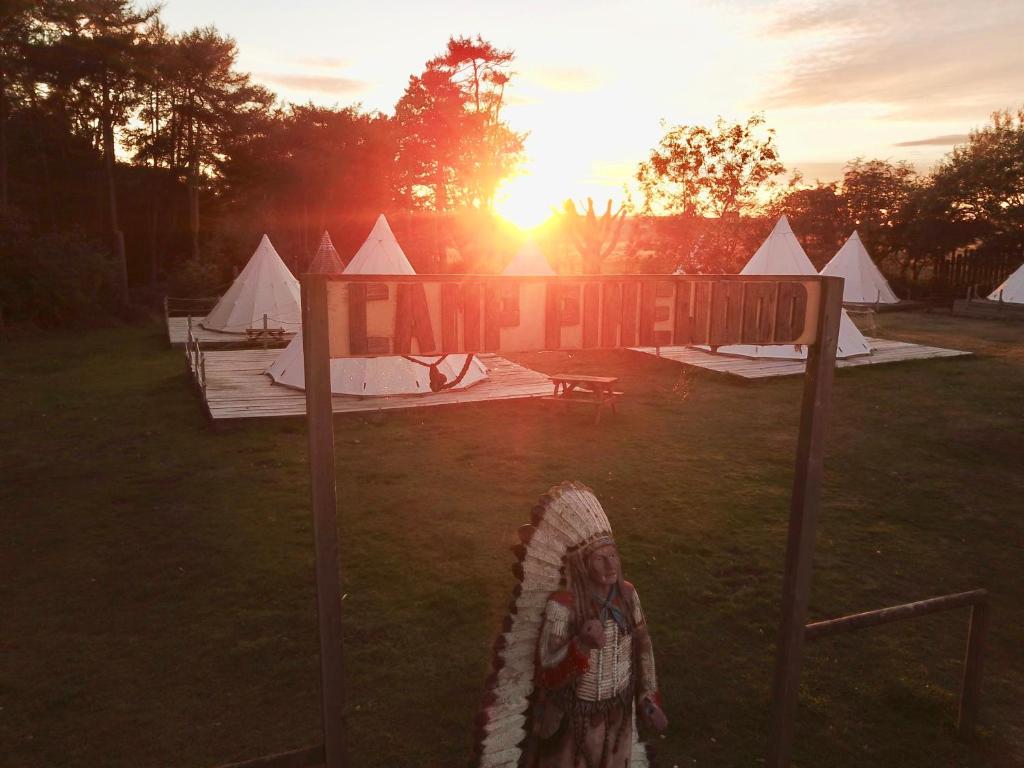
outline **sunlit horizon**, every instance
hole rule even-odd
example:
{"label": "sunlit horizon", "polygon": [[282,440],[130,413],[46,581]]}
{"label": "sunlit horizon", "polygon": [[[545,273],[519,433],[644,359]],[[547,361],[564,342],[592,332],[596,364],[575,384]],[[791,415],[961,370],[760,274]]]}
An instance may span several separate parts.
{"label": "sunlit horizon", "polygon": [[523,174],[507,179],[499,186],[494,203],[495,212],[526,235],[536,232],[558,211],[558,201],[549,200],[546,193],[548,189],[544,180],[530,174]]}
{"label": "sunlit horizon", "polygon": [[912,14],[885,5],[795,0],[769,4],[748,0],[678,3],[656,0],[625,14],[620,5],[607,1],[580,6],[527,2],[515,11],[457,0],[447,0],[427,6],[399,0],[384,0],[357,11],[315,0],[295,0],[284,17],[275,4],[222,0],[167,0],[162,14],[173,32],[212,23],[239,43],[239,65],[287,101],[343,107],[354,103],[391,115],[411,75],[420,74],[426,61],[441,52],[450,36],[479,34],[497,46],[516,51],[503,117],[513,129],[527,133],[524,162],[518,174],[504,182],[495,206],[500,214],[523,228],[535,227],[566,199],[621,202],[635,172],[662,133],[661,122],[711,125],[718,115],[735,122],[762,111],[776,136],[782,162],[810,182],[838,180],[845,163],[857,157],[907,161],[924,173],[995,110],[1018,106],[1024,89],[1024,75],[1016,63],[1019,26],[1009,5],[985,1],[969,12],[952,2],[929,3],[928,13]]}

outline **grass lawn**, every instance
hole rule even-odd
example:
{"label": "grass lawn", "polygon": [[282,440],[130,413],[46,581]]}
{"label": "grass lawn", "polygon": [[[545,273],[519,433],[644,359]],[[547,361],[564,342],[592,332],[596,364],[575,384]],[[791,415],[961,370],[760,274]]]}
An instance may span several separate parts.
{"label": "grass lawn", "polygon": [[[629,579],[636,583],[649,617],[671,731],[657,742],[662,766],[756,766],[763,754],[801,380],[742,383],[626,351],[571,355],[547,353],[516,358],[547,373],[562,369],[620,376],[626,396],[619,416],[594,427],[583,414],[563,416],[536,402],[480,404],[336,418],[336,433],[351,756],[358,767],[464,766],[470,758],[472,723],[489,665],[489,648],[513,586],[509,543],[539,494],[565,478],[593,486],[613,522]],[[282,421],[211,431],[186,376],[182,353],[166,349],[156,324],[16,339],[3,344],[0,478],[0,764],[9,766],[209,766],[314,744],[319,738],[317,638],[304,421]],[[978,357],[847,369],[837,373],[810,615],[817,619],[983,586],[992,591],[993,611],[978,740],[965,746],[953,734],[967,616],[965,610],[820,641],[808,647],[797,729],[796,764],[808,767],[1021,766],[1024,755],[1024,327],[937,315],[882,315],[882,335],[976,351]]]}

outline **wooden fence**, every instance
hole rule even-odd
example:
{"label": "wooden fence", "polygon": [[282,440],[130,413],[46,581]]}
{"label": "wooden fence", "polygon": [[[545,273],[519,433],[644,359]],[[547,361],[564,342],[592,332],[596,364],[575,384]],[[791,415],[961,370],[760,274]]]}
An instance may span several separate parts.
{"label": "wooden fence", "polygon": [[971,609],[968,630],[967,646],[962,677],[957,725],[958,733],[961,737],[969,737],[974,733],[979,705],[983,658],[989,621],[989,596],[987,590],[980,589],[967,592],[947,595],[809,624],[805,628],[805,639],[811,641],[843,633],[913,618],[948,610],[966,607]]}
{"label": "wooden fence", "polygon": [[985,296],[995,288],[1019,266],[1024,259],[1024,255],[1009,253],[990,254],[966,253],[946,257],[936,263],[932,287],[933,293],[948,298],[963,298],[969,289],[974,289],[976,295]]}

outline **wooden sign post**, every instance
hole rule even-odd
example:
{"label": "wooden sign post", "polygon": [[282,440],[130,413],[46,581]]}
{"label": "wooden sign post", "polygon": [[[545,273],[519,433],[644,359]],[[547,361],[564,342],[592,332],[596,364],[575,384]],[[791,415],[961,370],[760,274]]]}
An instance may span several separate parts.
{"label": "wooden sign post", "polygon": [[347,767],[343,713],[341,611],[330,358],[403,354],[430,355],[484,351],[503,352],[682,345],[709,346],[791,344],[808,346],[808,357],[789,528],[768,763],[773,768],[789,765],[822,474],[825,433],[838,337],[843,280],[816,276],[601,276],[551,277],[306,275],[302,277],[303,338],[320,638],[324,747],[279,756],[273,765],[325,764],[327,768]]}
{"label": "wooden sign post", "polygon": [[314,540],[321,669],[321,706],[324,741],[324,764],[329,768],[341,768],[346,765],[343,713],[344,695],[342,652],[342,629],[333,420],[330,385],[330,362],[327,343],[329,318],[323,276],[303,276],[301,291],[308,436]]}
{"label": "wooden sign post", "polygon": [[826,425],[831,406],[831,397],[842,307],[843,279],[824,277],[822,309],[817,320],[818,341],[809,348],[805,373],[795,470],[789,520],[782,600],[782,616],[779,632],[772,698],[767,764],[771,768],[785,768],[790,765],[795,715],[812,572],[814,545],[822,479]]}

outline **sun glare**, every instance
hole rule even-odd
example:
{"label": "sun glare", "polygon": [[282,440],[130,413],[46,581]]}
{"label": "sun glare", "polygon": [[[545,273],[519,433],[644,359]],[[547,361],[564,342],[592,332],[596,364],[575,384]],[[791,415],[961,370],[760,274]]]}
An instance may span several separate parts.
{"label": "sun glare", "polygon": [[525,232],[537,229],[551,216],[558,203],[557,195],[553,194],[548,185],[534,175],[526,174],[508,179],[499,187],[495,201],[495,209],[499,215]]}

